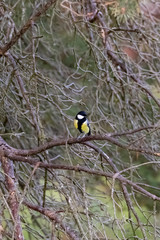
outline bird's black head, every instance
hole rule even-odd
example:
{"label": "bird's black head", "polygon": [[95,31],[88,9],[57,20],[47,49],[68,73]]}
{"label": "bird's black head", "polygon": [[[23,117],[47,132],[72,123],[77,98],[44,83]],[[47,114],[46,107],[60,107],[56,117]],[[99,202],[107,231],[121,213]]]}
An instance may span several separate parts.
{"label": "bird's black head", "polygon": [[81,119],[86,118],[87,115],[85,111],[81,111],[77,113],[76,118],[77,119]]}
{"label": "bird's black head", "polygon": [[87,115],[85,111],[81,111],[76,115],[81,115],[86,117]]}

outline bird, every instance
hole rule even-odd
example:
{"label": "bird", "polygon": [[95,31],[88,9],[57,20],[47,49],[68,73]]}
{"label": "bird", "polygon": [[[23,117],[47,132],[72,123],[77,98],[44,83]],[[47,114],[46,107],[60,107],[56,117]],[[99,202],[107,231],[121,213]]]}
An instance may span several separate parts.
{"label": "bird", "polygon": [[88,119],[87,120],[87,115],[85,111],[81,111],[79,112],[78,112],[74,120],[74,127],[80,131],[82,133],[84,133],[89,136],[90,134],[91,136],[91,131]]}

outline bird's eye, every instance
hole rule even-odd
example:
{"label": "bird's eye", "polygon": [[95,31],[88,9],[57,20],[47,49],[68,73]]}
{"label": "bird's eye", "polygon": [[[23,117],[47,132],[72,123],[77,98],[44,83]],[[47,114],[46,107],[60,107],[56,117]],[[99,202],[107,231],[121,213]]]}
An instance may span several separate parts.
{"label": "bird's eye", "polygon": [[82,115],[78,114],[77,117],[79,119],[83,119],[85,117]]}

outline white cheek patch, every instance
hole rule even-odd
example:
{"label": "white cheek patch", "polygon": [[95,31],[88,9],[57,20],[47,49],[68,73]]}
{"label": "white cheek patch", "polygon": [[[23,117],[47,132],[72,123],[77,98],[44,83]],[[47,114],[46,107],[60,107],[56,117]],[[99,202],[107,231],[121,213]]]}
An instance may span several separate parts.
{"label": "white cheek patch", "polygon": [[79,114],[77,116],[78,119],[83,119],[85,117]]}

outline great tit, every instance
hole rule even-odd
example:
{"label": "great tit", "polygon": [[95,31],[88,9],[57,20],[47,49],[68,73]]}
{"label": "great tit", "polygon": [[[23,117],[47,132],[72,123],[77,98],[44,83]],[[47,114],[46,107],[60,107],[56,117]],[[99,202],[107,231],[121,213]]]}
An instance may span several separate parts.
{"label": "great tit", "polygon": [[74,120],[74,125],[76,129],[77,129],[82,133],[84,133],[88,135],[88,137],[91,133],[90,125],[89,124],[87,117],[86,119],[87,115],[85,111],[81,111],[78,113],[77,114]]}

